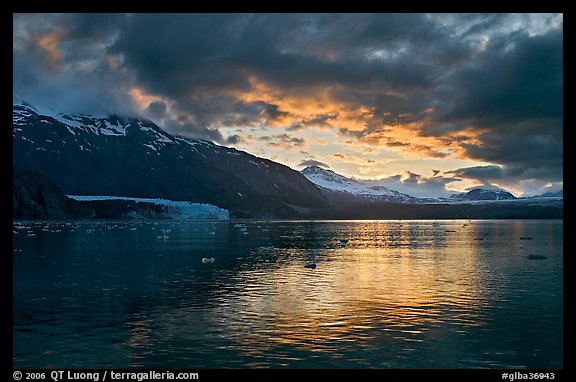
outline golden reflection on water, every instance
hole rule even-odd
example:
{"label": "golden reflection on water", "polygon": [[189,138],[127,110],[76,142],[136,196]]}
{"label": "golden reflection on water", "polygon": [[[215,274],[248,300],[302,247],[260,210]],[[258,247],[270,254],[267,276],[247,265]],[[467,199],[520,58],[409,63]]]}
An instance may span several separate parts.
{"label": "golden reflection on water", "polygon": [[[232,320],[247,323],[246,332],[237,339],[247,354],[271,351],[282,346],[302,347],[311,352],[342,346],[349,342],[360,342],[361,336],[386,337],[393,341],[420,342],[434,335],[434,329],[450,322],[458,324],[460,329],[479,325],[475,315],[482,308],[488,288],[481,284],[486,280],[481,250],[484,243],[474,239],[483,233],[464,227],[458,231],[446,233],[443,227],[427,233],[423,242],[421,232],[416,233],[409,224],[376,225],[356,225],[357,229],[346,232],[351,241],[341,248],[321,249],[316,257],[318,266],[315,270],[304,269],[302,259],[309,257],[310,249],[275,248],[275,252],[284,252],[292,261],[284,266],[264,271],[247,269],[238,275],[237,283],[248,287],[238,298],[233,306],[228,306],[216,313]],[[255,294],[248,286],[265,286]],[[447,246],[446,241],[459,242],[454,246]],[[418,242],[414,243],[414,234],[418,234]],[[255,316],[267,319],[254,321]]]}
{"label": "golden reflection on water", "polygon": [[[15,364],[87,367],[309,367],[443,368],[466,367],[562,367],[562,222],[498,221],[373,221],[367,222],[252,222],[227,224],[165,223],[172,231],[170,240],[157,240],[156,223],[138,228],[138,252],[122,250],[127,237],[124,231],[86,235],[77,232],[71,237],[84,246],[60,258],[61,248],[53,252],[64,278],[53,278],[40,263],[42,272],[30,272],[39,260],[33,239],[26,236],[16,243],[23,247],[15,267],[16,322],[22,323],[15,330]],[[531,253],[547,256],[547,261],[531,261],[526,258]],[[214,265],[202,264],[202,257],[216,257]],[[308,261],[315,259],[317,269],[303,268]],[[43,276],[42,289],[27,288],[37,282]],[[102,246],[104,242],[113,244],[114,251]],[[100,226],[86,225],[92,231]]]}

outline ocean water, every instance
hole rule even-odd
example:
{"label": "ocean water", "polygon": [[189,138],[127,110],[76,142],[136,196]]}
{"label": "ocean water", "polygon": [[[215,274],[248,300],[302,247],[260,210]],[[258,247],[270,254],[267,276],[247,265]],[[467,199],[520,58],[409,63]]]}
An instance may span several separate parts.
{"label": "ocean water", "polygon": [[[491,221],[448,220],[444,221],[264,221],[132,222],[102,221],[58,223],[15,222],[13,228],[13,368],[124,368],[128,367],[181,368],[563,368],[563,222],[527,220]],[[203,263],[202,258],[214,258],[214,263]],[[314,261],[316,269],[303,267]]]}

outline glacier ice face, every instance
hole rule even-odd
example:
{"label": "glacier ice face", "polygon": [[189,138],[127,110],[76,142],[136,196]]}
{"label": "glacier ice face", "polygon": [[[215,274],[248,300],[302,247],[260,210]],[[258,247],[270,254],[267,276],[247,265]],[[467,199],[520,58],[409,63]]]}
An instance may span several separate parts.
{"label": "glacier ice face", "polygon": [[176,220],[201,220],[205,219],[228,220],[230,217],[229,211],[210,204],[196,203],[181,201],[174,201],[165,199],[145,198],[110,196],[93,196],[71,195],[66,195],[70,198],[80,201],[125,200],[140,202],[150,203],[167,207],[169,217]]}

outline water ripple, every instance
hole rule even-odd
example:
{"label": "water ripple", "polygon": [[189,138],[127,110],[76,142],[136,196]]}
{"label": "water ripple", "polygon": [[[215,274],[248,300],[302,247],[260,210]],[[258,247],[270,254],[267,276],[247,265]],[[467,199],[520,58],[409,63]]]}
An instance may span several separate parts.
{"label": "water ripple", "polygon": [[[562,368],[562,221],[457,221],[265,222],[249,221],[241,222],[156,222],[18,223],[14,225],[14,367],[161,367],[466,368]],[[545,254],[545,263],[527,260],[527,253]],[[303,267],[310,260],[316,262],[315,270]],[[200,259],[214,257],[215,263],[205,264]],[[158,241],[159,232],[169,237]]]}

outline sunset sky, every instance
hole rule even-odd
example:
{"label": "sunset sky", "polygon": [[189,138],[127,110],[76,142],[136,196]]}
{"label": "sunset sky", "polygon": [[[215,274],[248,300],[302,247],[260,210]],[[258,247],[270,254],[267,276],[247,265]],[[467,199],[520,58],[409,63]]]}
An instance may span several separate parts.
{"label": "sunset sky", "polygon": [[15,14],[13,18],[13,99],[26,101],[40,109],[70,113],[113,114],[148,117],[172,134],[206,139],[280,162],[298,170],[315,163],[347,176],[366,179],[379,179],[390,188],[420,196],[444,195],[476,186],[502,187],[521,197],[563,188],[563,15],[554,14]]}

